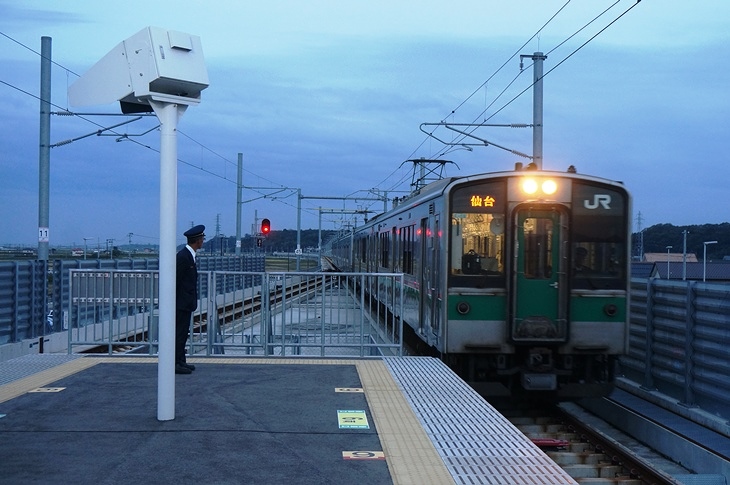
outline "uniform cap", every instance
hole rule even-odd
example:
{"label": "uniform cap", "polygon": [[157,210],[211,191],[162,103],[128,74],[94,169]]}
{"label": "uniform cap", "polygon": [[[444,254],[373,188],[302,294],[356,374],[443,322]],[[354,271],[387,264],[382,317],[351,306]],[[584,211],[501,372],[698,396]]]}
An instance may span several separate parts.
{"label": "uniform cap", "polygon": [[195,238],[204,235],[205,227],[204,225],[197,225],[184,232],[184,236],[188,238]]}

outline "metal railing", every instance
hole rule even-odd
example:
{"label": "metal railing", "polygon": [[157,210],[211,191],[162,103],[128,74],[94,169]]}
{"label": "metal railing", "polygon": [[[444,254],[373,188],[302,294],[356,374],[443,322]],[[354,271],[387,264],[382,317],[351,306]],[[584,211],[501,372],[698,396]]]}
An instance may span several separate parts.
{"label": "metal railing", "polygon": [[0,261],[0,345],[10,342],[18,342],[24,339],[36,338],[54,331],[53,322],[49,322],[46,317],[47,300],[46,285],[48,265],[46,261],[32,261]]}
{"label": "metal railing", "polygon": [[[127,270],[156,270],[160,267],[156,258],[118,258],[114,259],[57,259],[46,261],[23,260],[19,261],[0,261],[0,345],[11,344],[18,344],[27,340],[39,339],[36,344],[30,343],[31,347],[38,345],[38,350],[43,351],[44,337],[68,330],[68,315],[66,311],[70,299],[69,278],[69,271],[73,269],[104,271]],[[198,268],[204,271],[224,270],[229,271],[263,271],[265,264],[265,255],[246,253],[238,256],[228,255],[218,256],[202,254],[197,260]]]}
{"label": "metal railing", "polygon": [[[281,272],[277,273],[226,271],[199,271],[199,303],[191,321],[189,353],[193,355],[276,356],[364,357],[402,354],[403,274]],[[69,352],[93,349],[107,353],[128,352],[155,354],[158,348],[158,271],[86,270],[70,270],[69,335]]]}
{"label": "metal railing", "polygon": [[110,353],[122,346],[126,346],[135,342],[147,342],[150,330],[156,328],[151,317],[156,316],[159,303],[159,291],[158,270],[84,270],[70,269],[69,274],[69,305],[67,310],[69,353],[81,346],[83,351],[105,345]]}

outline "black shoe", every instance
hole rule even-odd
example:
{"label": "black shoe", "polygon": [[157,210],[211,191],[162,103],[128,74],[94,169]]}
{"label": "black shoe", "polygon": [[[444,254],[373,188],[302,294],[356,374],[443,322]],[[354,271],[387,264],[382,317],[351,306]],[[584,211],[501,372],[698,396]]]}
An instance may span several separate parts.
{"label": "black shoe", "polygon": [[181,364],[176,364],[175,367],[175,374],[191,374],[192,370],[185,366]]}
{"label": "black shoe", "polygon": [[192,364],[186,363],[188,362],[183,362],[181,365],[185,367],[186,367],[192,371],[194,371],[195,370],[195,366]]}

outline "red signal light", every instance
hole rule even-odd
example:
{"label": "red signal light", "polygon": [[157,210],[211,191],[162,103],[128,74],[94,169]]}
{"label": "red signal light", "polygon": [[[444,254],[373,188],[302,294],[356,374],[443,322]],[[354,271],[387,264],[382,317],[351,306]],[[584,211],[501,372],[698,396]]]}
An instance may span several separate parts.
{"label": "red signal light", "polygon": [[270,223],[269,219],[265,218],[262,220],[261,227],[261,233],[267,236],[270,232]]}

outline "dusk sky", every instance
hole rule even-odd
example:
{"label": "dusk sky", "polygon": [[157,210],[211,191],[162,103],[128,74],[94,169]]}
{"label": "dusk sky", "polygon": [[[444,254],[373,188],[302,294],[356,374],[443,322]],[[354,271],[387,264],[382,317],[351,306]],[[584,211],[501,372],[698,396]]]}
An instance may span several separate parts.
{"label": "dusk sky", "polygon": [[[456,149],[438,140],[453,141],[456,135],[440,126],[431,139],[419,129],[423,123],[532,123],[532,62],[528,57],[521,72],[519,55],[544,54],[544,169],[563,171],[572,164],[582,173],[623,181],[633,195],[634,231],[641,213],[642,228],[661,223],[683,225],[727,222],[730,169],[727,146],[730,135],[729,70],[730,2],[723,0],[521,0],[387,1],[323,0],[102,2],[96,1],[0,0],[0,115],[4,132],[0,140],[0,245],[38,245],[39,88],[41,36],[52,37],[52,112],[69,110],[80,113],[120,113],[118,103],[89,107],[71,107],[67,88],[119,43],[150,25],[200,36],[210,83],[198,106],[190,106],[180,120],[178,140],[178,240],[191,224],[206,224],[206,235],[235,235],[237,153],[244,157],[242,234],[251,233],[255,216],[270,218],[273,230],[296,229],[297,188],[303,196],[302,229],[317,228],[321,214],[323,229],[339,229],[345,216],[331,213],[339,209],[382,209],[383,203],[370,200],[387,191],[389,197],[406,195],[412,180],[412,158],[448,159],[447,177],[510,169],[522,158],[494,146]],[[104,133],[51,148],[50,244],[83,246],[84,242],[157,244],[159,232],[160,134],[154,115]],[[51,117],[51,144],[58,144],[124,121],[125,117],[92,115]],[[532,154],[531,129],[479,127],[475,135],[509,149]],[[344,196],[361,197],[359,201],[337,200]]]}

